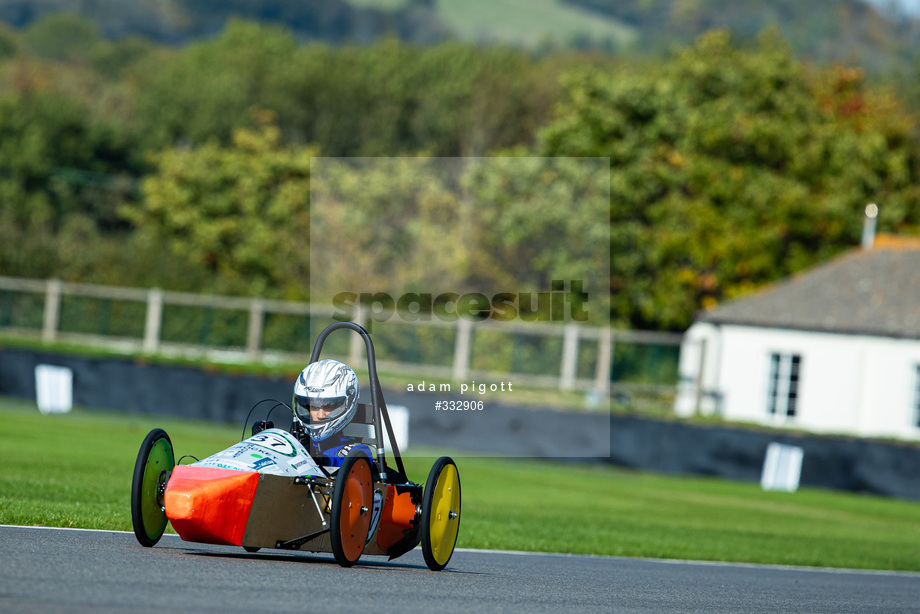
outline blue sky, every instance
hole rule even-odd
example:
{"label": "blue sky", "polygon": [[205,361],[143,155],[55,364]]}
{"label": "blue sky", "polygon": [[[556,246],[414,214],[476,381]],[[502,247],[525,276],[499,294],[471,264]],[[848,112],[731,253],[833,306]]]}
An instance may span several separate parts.
{"label": "blue sky", "polygon": [[884,6],[891,4],[899,5],[906,12],[914,16],[920,17],[920,0],[866,0],[871,4],[878,6]]}

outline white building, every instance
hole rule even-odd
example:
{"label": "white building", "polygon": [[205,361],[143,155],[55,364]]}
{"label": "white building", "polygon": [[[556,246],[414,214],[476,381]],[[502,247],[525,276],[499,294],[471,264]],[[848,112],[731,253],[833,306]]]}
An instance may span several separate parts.
{"label": "white building", "polygon": [[920,439],[920,240],[879,235],[871,249],[855,250],[752,295],[701,313],[686,334],[680,353],[680,382],[674,410],[680,417],[694,414],[719,415],[728,420],[786,426],[807,431],[873,437]]}

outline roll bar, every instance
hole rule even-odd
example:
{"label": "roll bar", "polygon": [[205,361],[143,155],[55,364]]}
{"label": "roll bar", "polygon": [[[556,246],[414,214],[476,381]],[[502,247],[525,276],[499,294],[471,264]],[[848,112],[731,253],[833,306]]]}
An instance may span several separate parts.
{"label": "roll bar", "polygon": [[405,476],[405,471],[383,396],[377,372],[374,346],[368,331],[358,324],[350,321],[339,321],[329,325],[321,331],[314,345],[310,360],[310,364],[318,361],[326,338],[334,331],[342,329],[348,329],[360,335],[364,341],[367,355],[370,385],[371,401],[374,411],[375,433],[377,453],[378,470],[382,479],[386,479],[385,453],[381,428],[381,419],[386,427],[390,444],[392,448],[397,465],[397,469]]}

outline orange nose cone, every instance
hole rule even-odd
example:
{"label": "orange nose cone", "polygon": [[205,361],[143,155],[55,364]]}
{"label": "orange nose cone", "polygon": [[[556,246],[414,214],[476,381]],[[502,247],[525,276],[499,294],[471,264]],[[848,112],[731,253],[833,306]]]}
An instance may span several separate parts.
{"label": "orange nose cone", "polygon": [[206,467],[184,466],[175,466],[167,485],[164,498],[165,512],[173,527],[183,540],[195,542],[229,545],[242,545],[242,540],[259,480],[259,473]]}

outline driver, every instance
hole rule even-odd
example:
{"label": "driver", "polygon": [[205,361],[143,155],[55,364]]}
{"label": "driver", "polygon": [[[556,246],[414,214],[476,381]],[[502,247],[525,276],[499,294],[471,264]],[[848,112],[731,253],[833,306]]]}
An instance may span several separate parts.
{"label": "driver", "polygon": [[340,432],[351,422],[356,413],[359,389],[357,376],[351,368],[340,362],[328,358],[305,366],[295,383],[292,404],[297,415],[304,424],[304,428],[310,440],[308,446],[310,454],[323,466],[341,466],[349,451],[355,448],[364,450],[369,459],[373,458],[371,448],[365,444],[357,443]]}

